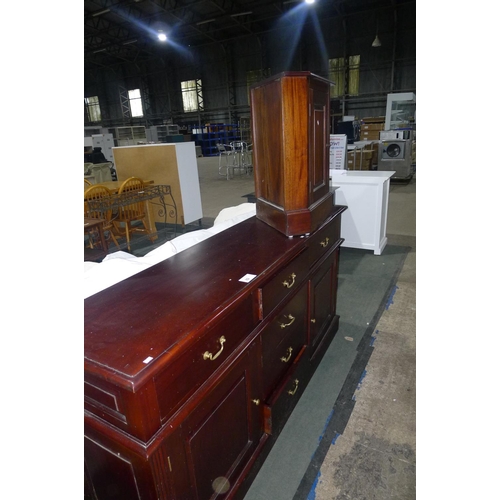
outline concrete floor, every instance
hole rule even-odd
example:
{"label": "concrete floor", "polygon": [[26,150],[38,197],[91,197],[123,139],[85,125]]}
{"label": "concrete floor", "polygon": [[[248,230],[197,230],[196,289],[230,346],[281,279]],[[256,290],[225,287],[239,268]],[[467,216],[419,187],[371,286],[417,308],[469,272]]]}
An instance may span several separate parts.
{"label": "concrete floor", "polygon": [[218,175],[218,157],[201,157],[197,159],[198,161],[198,169],[200,181],[200,185],[202,208],[204,218],[215,218],[222,209],[231,206],[236,206],[247,201],[243,196],[255,191],[253,174],[249,175],[241,175],[237,173],[228,181],[225,176]]}
{"label": "concrete floor", "polygon": [[[395,499],[408,500],[416,498],[416,274],[416,176],[409,184],[391,183],[387,228],[388,244],[408,246],[410,249],[398,278],[393,295],[374,330],[375,347],[366,367],[366,374],[356,390],[354,408],[343,433],[333,441],[318,472],[317,479],[309,492],[293,495],[302,477],[297,477],[296,482],[283,489],[281,496],[273,491],[273,500],[381,500]],[[254,192],[253,176],[236,176],[228,181],[218,174],[218,157],[198,158],[198,165],[203,212],[204,217],[215,218],[222,208],[246,202],[244,195]],[[282,474],[280,462],[273,461],[271,454],[262,469],[262,477],[268,474],[278,477]],[[244,500],[267,500],[264,487],[259,489],[258,477]]]}

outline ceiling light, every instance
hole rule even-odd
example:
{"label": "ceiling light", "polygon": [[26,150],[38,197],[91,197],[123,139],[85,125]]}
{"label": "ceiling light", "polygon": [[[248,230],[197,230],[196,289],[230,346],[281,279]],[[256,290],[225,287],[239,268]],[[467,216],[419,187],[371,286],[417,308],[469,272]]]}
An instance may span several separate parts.
{"label": "ceiling light", "polygon": [[237,17],[251,14],[254,12],[252,11],[248,11],[246,12],[231,14],[230,18],[231,17]]}
{"label": "ceiling light", "polygon": [[158,39],[163,42],[167,40],[167,38],[166,34],[162,31],[160,31],[162,30],[158,31]]}
{"label": "ceiling light", "polygon": [[310,4],[314,3],[316,1],[314,0],[305,0],[305,3]]}
{"label": "ceiling light", "polygon": [[200,25],[209,23],[215,21],[215,19],[210,19],[208,20],[200,21],[196,23],[196,25]]}
{"label": "ceiling light", "polygon": [[94,17],[99,16],[104,14],[110,12],[110,9],[105,9],[92,13],[93,18]]}

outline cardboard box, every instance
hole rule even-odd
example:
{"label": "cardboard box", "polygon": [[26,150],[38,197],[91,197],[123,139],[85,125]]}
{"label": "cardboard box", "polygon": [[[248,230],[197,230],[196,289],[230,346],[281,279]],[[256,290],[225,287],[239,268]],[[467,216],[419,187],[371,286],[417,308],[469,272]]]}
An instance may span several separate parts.
{"label": "cardboard box", "polygon": [[361,131],[360,134],[360,140],[369,140],[367,141],[379,140],[380,135],[380,131]]}
{"label": "cardboard box", "polygon": [[347,168],[350,170],[371,170],[374,156],[374,149],[357,148],[359,149],[349,151],[347,157]]}
{"label": "cardboard box", "polygon": [[349,151],[348,154],[348,158],[354,158],[354,156],[358,159],[372,159],[373,157],[373,149],[371,148],[357,148],[359,149]]}
{"label": "cardboard box", "polygon": [[380,131],[384,130],[384,123],[378,123],[374,124],[368,123],[370,124],[362,124],[361,127],[361,131]]}
{"label": "cardboard box", "polygon": [[372,166],[371,160],[365,160],[359,161],[349,160],[349,158],[347,162],[348,168],[348,170],[371,170],[371,164]]}
{"label": "cardboard box", "polygon": [[380,123],[384,124],[385,122],[385,116],[380,116],[378,117],[366,117],[361,120],[363,123],[368,124]]}

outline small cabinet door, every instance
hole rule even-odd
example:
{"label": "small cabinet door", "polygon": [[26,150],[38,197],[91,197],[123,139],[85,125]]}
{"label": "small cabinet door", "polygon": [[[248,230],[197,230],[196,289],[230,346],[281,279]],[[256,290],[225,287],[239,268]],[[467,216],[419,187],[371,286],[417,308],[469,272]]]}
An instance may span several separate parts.
{"label": "small cabinet door", "polygon": [[309,343],[312,348],[312,352],[314,352],[331,324],[336,312],[337,271],[339,250],[337,248],[323,263],[313,275],[310,281],[310,332]]}
{"label": "small cabinet door", "polygon": [[311,79],[309,91],[310,114],[309,141],[310,146],[309,159],[310,197],[309,206],[323,198],[328,193],[329,187],[329,150],[330,146],[329,106],[329,85],[322,81]]}
{"label": "small cabinet door", "polygon": [[247,463],[256,451],[263,432],[262,404],[259,400],[260,389],[258,385],[258,346],[254,344],[244,352],[202,398],[197,406],[187,417],[181,426],[181,432],[185,457],[190,479],[193,499],[205,500],[225,497],[239,481],[237,481]]}

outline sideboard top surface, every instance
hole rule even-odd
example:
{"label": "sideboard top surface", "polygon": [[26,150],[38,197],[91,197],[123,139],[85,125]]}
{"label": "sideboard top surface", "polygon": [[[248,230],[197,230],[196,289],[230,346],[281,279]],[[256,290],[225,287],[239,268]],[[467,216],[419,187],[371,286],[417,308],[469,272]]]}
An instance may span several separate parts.
{"label": "sideboard top surface", "polygon": [[[260,286],[282,266],[299,254],[306,246],[307,238],[298,236],[289,238],[254,216],[86,299],[84,309],[84,345],[85,373],[112,381],[133,390],[154,372],[202,335],[228,312],[235,308],[254,290]],[[257,276],[248,283],[239,280],[249,273]],[[346,207],[337,206],[330,219],[341,213]]]}
{"label": "sideboard top surface", "polygon": [[[151,357],[155,360],[178,347],[192,333],[199,333],[213,324],[228,307],[234,306],[282,263],[294,257],[303,248],[303,239],[286,237],[254,216],[177,254],[166,260],[86,299],[84,311],[84,352],[87,371],[99,376],[106,376],[106,372],[116,374],[132,379],[150,367],[144,360]],[[253,274],[257,277],[248,283],[238,281],[247,274]]]}

